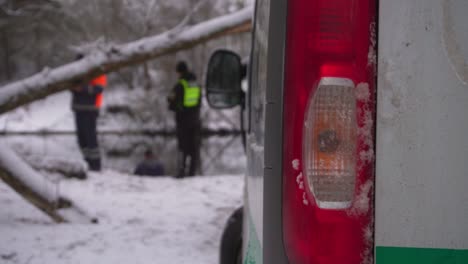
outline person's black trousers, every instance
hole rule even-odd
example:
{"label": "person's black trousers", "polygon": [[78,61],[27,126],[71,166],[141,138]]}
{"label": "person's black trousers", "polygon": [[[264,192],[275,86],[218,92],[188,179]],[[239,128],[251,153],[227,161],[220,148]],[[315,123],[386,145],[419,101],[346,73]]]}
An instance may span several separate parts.
{"label": "person's black trousers", "polygon": [[75,120],[78,143],[84,158],[88,165],[90,170],[97,171],[101,171],[101,160],[97,137],[97,123],[98,111],[75,111]]}
{"label": "person's black trousers", "polygon": [[[185,177],[188,176],[194,176],[197,172],[198,169],[199,171],[200,163],[200,157],[199,150],[190,153],[179,150],[180,152],[179,162],[178,166],[179,170],[177,176],[179,178]],[[187,172],[187,168],[188,166],[188,170]]]}
{"label": "person's black trousers", "polygon": [[177,136],[179,153],[178,164],[178,170],[177,177],[194,176],[199,169],[200,165],[200,155],[201,135],[201,131],[200,122],[182,122],[177,124]]}

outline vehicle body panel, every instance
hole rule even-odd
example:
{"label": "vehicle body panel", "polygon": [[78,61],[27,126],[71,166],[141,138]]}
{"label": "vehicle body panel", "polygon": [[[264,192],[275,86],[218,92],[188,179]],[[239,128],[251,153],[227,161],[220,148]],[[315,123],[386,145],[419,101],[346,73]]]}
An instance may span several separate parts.
{"label": "vehicle body panel", "polygon": [[465,189],[468,185],[468,87],[468,22],[466,14],[468,2],[464,0],[380,0],[378,64],[376,163],[376,207],[375,223],[376,263],[414,263],[417,258],[419,263],[468,263],[468,193]]}
{"label": "vehicle body panel", "polygon": [[282,192],[283,184],[282,180],[283,144],[283,103],[284,81],[284,57],[286,42],[287,0],[271,0],[270,9],[270,23],[268,57],[268,71],[266,99],[265,139],[264,198],[263,209],[264,213],[263,226],[263,255],[264,263],[274,264],[287,263],[287,260],[283,240],[282,207]]}
{"label": "vehicle body panel", "polygon": [[[378,20],[378,46],[377,55],[369,51],[368,60],[372,65],[377,60],[377,86],[375,198],[375,231],[369,237],[374,236],[375,259],[366,258],[365,264],[416,263],[468,263],[468,193],[465,189],[468,185],[468,84],[468,25],[466,13],[468,6],[467,0],[380,0]],[[248,160],[245,191],[243,247],[244,264],[273,264],[288,263],[285,250],[283,234],[283,140],[285,119],[283,115],[285,71],[285,53],[287,30],[287,0],[258,0],[254,28],[247,100],[248,131],[246,149]],[[375,44],[375,23],[369,25],[372,46]]]}
{"label": "vehicle body panel", "polygon": [[268,53],[269,11],[270,0],[256,0],[254,27],[249,71],[249,89],[247,94],[248,126],[246,141],[246,152],[248,160],[246,178],[245,208],[246,212],[244,219],[244,233],[245,237],[244,250],[244,263],[252,264],[257,263],[263,263],[262,255],[263,219],[263,208],[264,194],[263,190],[264,178],[264,171],[265,118],[267,81],[267,64],[263,63],[267,60]]}

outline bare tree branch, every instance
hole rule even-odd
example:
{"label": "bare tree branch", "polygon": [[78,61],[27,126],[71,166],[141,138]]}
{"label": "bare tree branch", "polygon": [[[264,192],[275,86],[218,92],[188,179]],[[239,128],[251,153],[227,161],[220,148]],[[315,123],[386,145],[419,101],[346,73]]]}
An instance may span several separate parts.
{"label": "bare tree branch", "polygon": [[168,32],[170,33],[168,34],[175,35],[181,32],[185,26],[189,23],[190,20],[197,11],[206,3],[207,3],[207,0],[200,0],[195,6],[184,18],[178,25]]}
{"label": "bare tree branch", "polygon": [[143,24],[143,34],[147,34],[149,32],[150,28],[150,23],[151,17],[153,13],[153,9],[154,9],[157,3],[157,0],[151,0],[153,1],[149,4],[149,8],[148,8],[146,13],[144,17]]}
{"label": "bare tree branch", "polygon": [[38,0],[32,1],[6,1],[0,2],[0,8],[6,15],[14,17],[17,16],[22,16],[29,15],[32,13],[41,12],[47,10],[54,10],[61,7],[60,3],[51,0],[37,1]]}
{"label": "bare tree branch", "polygon": [[0,114],[11,110],[15,108],[45,97],[51,94],[68,89],[81,80],[88,78],[93,78],[99,75],[111,72],[127,66],[139,64],[151,59],[176,52],[181,50],[190,48],[198,44],[223,35],[240,26],[250,23],[252,15],[252,8],[248,7],[240,11],[227,15],[215,18],[186,28],[176,35],[165,33],[151,37],[145,38],[122,45],[108,45],[87,55],[84,59],[53,69],[46,68],[41,72],[25,79],[8,84],[0,88]]}

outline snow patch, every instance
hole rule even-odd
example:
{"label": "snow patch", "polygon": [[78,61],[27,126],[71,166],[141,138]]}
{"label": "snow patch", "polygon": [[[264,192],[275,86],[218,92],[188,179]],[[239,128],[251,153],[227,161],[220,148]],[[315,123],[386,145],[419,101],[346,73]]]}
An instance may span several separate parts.
{"label": "snow patch", "polygon": [[[300,172],[296,177],[296,182],[297,184],[299,189],[304,191],[303,192],[302,201],[304,205],[309,205],[308,196],[306,192],[305,189],[304,177],[302,172]],[[299,159],[294,159],[291,163],[294,170],[299,171],[300,169],[300,163]]]}
{"label": "snow patch", "polygon": [[27,108],[19,108],[0,116],[0,127],[6,132],[13,132],[17,131],[22,132],[28,132],[37,131],[41,132],[52,131],[75,131],[73,114],[70,108],[71,94],[67,91],[63,92],[52,95],[28,105]]}
{"label": "snow patch", "polygon": [[300,164],[299,159],[294,159],[292,162],[292,166],[294,170],[299,170],[299,168]]}
{"label": "snow patch", "polygon": [[256,143],[251,143],[250,146],[253,151],[253,152],[258,153],[262,153],[264,150],[264,146],[261,145]]}
{"label": "snow patch", "polygon": [[52,174],[57,174],[61,177],[73,178],[84,179],[86,178],[86,174],[88,167],[86,163],[82,160],[74,159],[72,158],[58,157],[42,156],[36,155],[27,155],[23,157],[27,163],[35,169],[39,171],[46,176]]}
{"label": "snow patch", "polygon": [[368,55],[368,66],[370,66],[375,67],[377,63],[376,48],[377,39],[376,30],[376,24],[375,22],[371,22],[369,30],[370,30],[370,45]]}
{"label": "snow patch", "polygon": [[370,98],[370,93],[369,84],[367,83],[360,83],[356,86],[355,93],[356,99],[363,102],[368,102]]}
{"label": "snow patch", "polygon": [[369,105],[370,103],[371,95],[369,85],[368,83],[359,83],[355,90],[355,94],[358,102],[365,104],[361,111],[363,112],[359,114],[363,117],[363,120],[359,127],[358,132],[359,137],[363,140],[363,142],[368,149],[373,149],[373,126],[374,122],[371,109]]}
{"label": "snow patch", "polygon": [[362,256],[362,260],[361,264],[372,264],[375,263],[371,260],[373,259],[372,256],[371,252],[373,252],[368,248],[367,247],[361,255]]}
{"label": "snow patch", "polygon": [[299,189],[302,189],[303,191],[304,187],[304,178],[302,172],[296,177],[296,181],[298,185]]}
{"label": "snow patch", "polygon": [[[362,123],[358,129],[358,135],[359,137],[362,141],[365,147],[365,149],[368,149],[369,155],[371,150],[373,155],[373,149],[374,145],[373,141],[374,139],[373,128],[374,122],[373,118],[372,113],[369,109],[364,109],[363,115],[363,119]],[[368,156],[360,154],[360,156],[366,158],[366,159],[362,161],[366,161],[373,160],[373,158],[369,158]]]}
{"label": "snow patch", "polygon": [[370,163],[374,161],[375,155],[374,150],[372,149],[370,149],[366,151],[364,150],[359,153],[359,158],[362,162],[366,163]]}
{"label": "snow patch", "polygon": [[[0,207],[3,212],[0,216],[0,254],[5,255],[15,254],[14,258],[7,263],[76,263],[140,263],[213,264],[218,263],[218,250],[223,228],[230,214],[242,204],[243,175],[231,175],[177,179],[168,177],[152,178],[136,177],[105,170],[101,173],[90,173],[89,179],[85,181],[71,180],[62,182],[61,187],[73,201],[81,201],[80,206],[99,218],[99,223],[94,225],[77,223],[58,225],[50,224],[37,209],[31,207],[0,181]],[[5,262],[0,257],[0,264]]]}
{"label": "snow patch", "polygon": [[373,182],[369,179],[367,182],[360,187],[359,193],[356,197],[354,201],[353,205],[347,213],[351,216],[355,216],[362,215],[368,213],[368,212],[370,208],[370,197],[371,191],[373,187]]}
{"label": "snow patch", "polygon": [[373,238],[373,234],[372,230],[370,226],[368,226],[363,229],[364,237],[365,242],[366,240],[366,245],[368,242],[372,242]]}
{"label": "snow patch", "polygon": [[373,264],[373,242],[374,238],[372,230],[372,227],[369,225],[364,228],[363,229],[363,236],[365,245],[365,249],[361,256],[363,260],[362,260],[361,264]]}
{"label": "snow patch", "polygon": [[306,192],[304,192],[303,195],[303,204],[307,206],[309,203],[308,198]]}

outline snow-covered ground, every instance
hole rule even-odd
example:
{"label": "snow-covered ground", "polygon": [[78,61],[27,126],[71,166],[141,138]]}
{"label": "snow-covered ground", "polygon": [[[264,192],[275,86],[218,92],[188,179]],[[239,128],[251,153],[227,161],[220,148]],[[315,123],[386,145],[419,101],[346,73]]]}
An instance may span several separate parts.
{"label": "snow-covered ground", "polygon": [[232,211],[241,204],[243,181],[242,175],[210,176],[202,176],[178,180],[170,177],[150,178],[137,177],[108,170],[98,174],[92,172],[87,180],[62,180],[57,191],[70,197],[91,215],[96,216],[99,220],[98,224],[79,223],[55,224],[34,207],[27,203],[0,180],[0,258],[0,263],[59,264],[98,263],[103,264],[153,263],[162,264],[204,264],[217,263],[219,244],[223,226]]}

